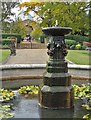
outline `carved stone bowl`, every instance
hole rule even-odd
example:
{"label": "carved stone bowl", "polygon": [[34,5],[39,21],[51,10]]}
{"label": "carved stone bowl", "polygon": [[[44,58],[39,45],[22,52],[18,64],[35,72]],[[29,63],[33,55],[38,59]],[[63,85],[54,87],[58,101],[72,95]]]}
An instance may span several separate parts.
{"label": "carved stone bowl", "polygon": [[69,34],[72,30],[72,28],[64,27],[50,27],[46,28],[43,28],[42,30],[46,35],[55,36],[63,36]]}

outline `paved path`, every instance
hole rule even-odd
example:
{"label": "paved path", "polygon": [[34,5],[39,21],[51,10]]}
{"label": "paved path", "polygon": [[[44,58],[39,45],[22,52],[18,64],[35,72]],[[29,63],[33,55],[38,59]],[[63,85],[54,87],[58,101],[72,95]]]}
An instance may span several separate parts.
{"label": "paved path", "polygon": [[7,64],[45,64],[48,59],[47,50],[48,49],[17,49],[16,52],[17,53],[16,56],[10,56],[10,57],[6,63]]}
{"label": "paved path", "polygon": [[[47,49],[17,49],[16,52],[16,56],[10,56],[10,57],[6,63],[7,64],[46,64],[47,59],[48,61]],[[72,62],[68,61],[69,64],[74,64]]]}

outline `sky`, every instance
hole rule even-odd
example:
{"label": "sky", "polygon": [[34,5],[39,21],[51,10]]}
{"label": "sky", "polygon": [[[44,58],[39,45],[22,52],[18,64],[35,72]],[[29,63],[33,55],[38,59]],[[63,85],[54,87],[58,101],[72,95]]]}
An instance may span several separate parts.
{"label": "sky", "polygon": [[31,0],[18,0],[22,3],[23,2],[29,2]]}
{"label": "sky", "polygon": [[[23,21],[26,17],[27,19],[27,16],[25,16],[22,14],[24,9],[25,12],[26,8],[23,8],[23,10],[20,10],[19,7],[16,7],[12,9],[12,12],[16,13],[15,14],[16,19],[18,16],[22,18]],[[20,3],[27,2],[31,1],[29,0],[19,0]],[[15,20],[15,18],[11,16],[11,19],[14,20]],[[32,15],[30,16],[33,16],[33,12],[29,13]],[[20,15],[18,14],[21,13]]]}

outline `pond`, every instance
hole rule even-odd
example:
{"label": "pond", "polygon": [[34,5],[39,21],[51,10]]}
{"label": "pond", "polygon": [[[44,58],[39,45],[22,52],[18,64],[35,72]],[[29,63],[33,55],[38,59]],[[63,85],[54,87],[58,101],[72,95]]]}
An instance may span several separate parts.
{"label": "pond", "polygon": [[[39,119],[46,118],[59,118],[63,120],[64,119],[69,118],[69,120],[79,120],[90,120],[91,116],[91,85],[89,82],[87,85],[83,84],[80,86],[74,84],[73,86],[74,90],[74,108],[68,109],[49,109],[43,108],[39,106],[39,98],[38,94],[39,88],[40,87],[32,85],[28,86],[23,86],[18,89],[14,90],[0,89],[0,118],[9,118],[10,120],[14,118],[35,118],[41,120]],[[63,99],[62,97],[60,100]],[[86,119],[83,119],[84,118]]]}
{"label": "pond", "polygon": [[41,108],[38,104],[38,98],[37,96],[32,98],[27,98],[23,96],[17,94],[17,95],[14,101],[13,100],[14,108],[13,112],[15,113],[14,118],[40,118],[38,119],[45,118],[70,118],[68,119],[75,118],[73,119],[78,118],[81,120],[84,115],[89,113],[88,111],[81,106],[83,102],[86,102],[83,100],[75,100],[74,104],[74,108],[70,109],[61,109],[57,110],[53,109],[47,109]]}

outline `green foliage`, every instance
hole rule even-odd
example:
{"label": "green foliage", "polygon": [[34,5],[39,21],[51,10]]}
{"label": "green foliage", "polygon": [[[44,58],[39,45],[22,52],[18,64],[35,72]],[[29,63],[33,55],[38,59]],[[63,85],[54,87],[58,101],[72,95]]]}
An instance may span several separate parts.
{"label": "green foliage", "polygon": [[73,85],[74,89],[74,95],[76,99],[82,98],[80,99],[89,98],[89,102],[91,99],[91,84],[89,82],[87,85],[83,84],[81,86],[75,85]]}
{"label": "green foliage", "polygon": [[[44,5],[40,3],[35,3],[34,5],[34,2],[26,2],[22,4],[21,7],[25,7],[28,9],[25,11],[29,11],[33,9],[33,10],[37,16],[38,20],[37,22],[41,23],[41,26],[46,27],[48,26],[48,21],[50,25],[51,26],[55,26],[55,21],[58,20],[59,26],[71,27],[74,30],[71,32],[76,33],[78,33],[82,35],[86,34],[89,28],[89,15],[87,14],[88,6],[89,3],[87,2],[44,2]],[[36,11],[36,7],[37,5],[37,9]]]}
{"label": "green foliage", "polygon": [[9,33],[0,33],[0,34],[2,37],[2,39],[7,39],[9,36],[9,38],[14,37],[18,38],[17,39],[17,43],[20,43],[21,39],[21,35],[20,34],[12,33],[13,34]]}
{"label": "green foliage", "polygon": [[14,113],[12,113],[8,112],[11,110],[11,105],[1,105],[0,103],[0,116],[1,120],[2,118],[6,119],[4,118],[10,118],[14,117]]}
{"label": "green foliage", "polygon": [[24,23],[21,19],[17,19],[19,20],[15,21],[13,26],[12,31],[14,33],[19,34],[23,37],[25,37],[27,33],[27,28]]}
{"label": "green foliage", "polygon": [[18,91],[19,94],[27,95],[25,94],[30,95],[38,94],[38,87],[36,86],[25,86],[21,87]]}
{"label": "green foliage", "polygon": [[11,41],[11,39],[2,39],[1,44],[4,45],[10,45]]}
{"label": "green foliage", "polygon": [[75,45],[73,45],[69,47],[71,48],[69,49],[74,50],[75,49]]}
{"label": "green foliage", "polygon": [[8,101],[14,98],[15,95],[14,92],[6,89],[0,89],[0,102],[7,101]]}
{"label": "green foliage", "polygon": [[65,39],[65,41],[69,49],[72,45],[76,45],[76,41],[68,39]]}
{"label": "green foliage", "polygon": [[84,44],[81,48],[83,50],[85,50],[87,48]]}
{"label": "green foliage", "polygon": [[32,31],[31,36],[34,38],[39,38],[42,34],[42,29],[39,27],[38,27]]}
{"label": "green foliage", "polygon": [[14,21],[12,20],[11,22],[11,15],[13,18],[15,14],[12,10],[12,8],[13,8],[19,3],[15,2],[7,2],[3,1],[2,3],[1,1],[1,6],[2,16],[0,22],[1,22],[3,27],[2,26],[2,31],[5,32],[10,32],[11,26],[12,23],[10,23]]}
{"label": "green foliage", "polygon": [[80,35],[68,35],[70,36],[65,36],[66,40],[67,39],[75,40],[77,42],[85,42],[83,41],[88,42],[89,42],[89,37]]}
{"label": "green foliage", "polygon": [[43,34],[42,29],[39,24],[34,21],[31,21],[30,23],[33,28],[33,31],[31,33],[32,38],[38,39],[42,34]]}
{"label": "green foliage", "polygon": [[[86,102],[83,104],[82,103],[82,107],[89,111],[90,113],[91,109],[91,85],[89,82],[87,85],[83,84],[81,86],[75,85],[73,85],[74,91],[74,95],[75,99],[85,99]],[[83,116],[83,119],[87,120],[90,119],[90,114],[87,114]]]}
{"label": "green foliage", "polygon": [[[24,22],[25,21],[23,21],[20,19],[18,19],[14,24],[12,30],[12,32],[19,34],[23,37],[26,37],[27,32],[29,28],[30,27],[26,27],[26,26]],[[33,28],[34,29],[30,31],[30,36],[34,37],[32,38],[37,38],[37,39],[43,34],[42,31],[42,30],[39,24],[38,24],[34,21],[30,20],[32,21],[27,21],[28,26],[32,26]]]}
{"label": "green foliage", "polygon": [[77,50],[80,50],[81,48],[81,44],[78,44],[75,46]]}
{"label": "green foliage", "polygon": [[[53,25],[54,27],[56,19],[58,20],[59,26],[64,26],[68,27],[68,26],[72,28],[74,30],[72,31],[73,33],[77,32],[81,34],[85,33],[89,28],[89,21],[88,16],[84,10],[87,5],[87,3],[77,2],[79,3],[75,2],[74,2],[70,4],[71,3],[62,2],[58,3],[60,2],[52,3],[54,2],[52,2],[45,3],[45,6],[42,6],[41,10],[39,12],[39,16],[42,16],[43,20],[42,24],[41,25],[46,27],[48,25],[48,21],[50,18],[51,22],[50,22],[52,27]],[[48,9],[50,9],[50,13],[48,13]],[[82,21],[83,19],[83,23]],[[81,9],[82,8],[84,9]]]}
{"label": "green foliage", "polygon": [[90,116],[91,115],[87,114],[83,116],[83,120],[90,120]]}
{"label": "green foliage", "polygon": [[[7,102],[8,102],[14,98],[15,96],[14,92],[10,90],[4,89],[0,89],[0,116],[1,120],[3,118],[12,118],[14,115],[15,114],[10,112],[10,111],[12,108],[13,107],[12,104],[6,105],[4,104]],[[4,105],[2,103],[3,101]]]}

